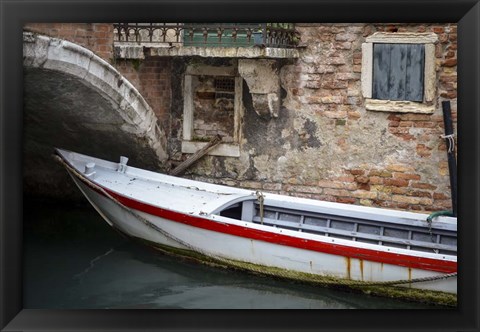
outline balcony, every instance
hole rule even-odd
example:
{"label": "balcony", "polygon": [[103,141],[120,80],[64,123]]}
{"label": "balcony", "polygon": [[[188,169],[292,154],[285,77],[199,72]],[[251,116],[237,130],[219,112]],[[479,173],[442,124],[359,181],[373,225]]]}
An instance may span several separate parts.
{"label": "balcony", "polygon": [[146,56],[191,56],[245,58],[294,58],[298,57],[297,45],[298,39],[294,24],[290,23],[219,23],[215,24],[199,23],[114,23],[114,42],[116,57],[121,58],[142,59]]}

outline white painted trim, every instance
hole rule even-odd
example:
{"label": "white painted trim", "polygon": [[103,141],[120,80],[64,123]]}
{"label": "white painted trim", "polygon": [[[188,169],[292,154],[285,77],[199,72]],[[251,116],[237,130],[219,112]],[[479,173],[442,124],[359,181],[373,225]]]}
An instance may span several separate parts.
{"label": "white painted trim", "polygon": [[[216,147],[211,150],[207,155],[219,156],[236,157],[240,157],[240,148],[238,144],[233,144],[221,143]],[[209,143],[206,142],[184,141],[182,143],[182,153],[195,153]]]}

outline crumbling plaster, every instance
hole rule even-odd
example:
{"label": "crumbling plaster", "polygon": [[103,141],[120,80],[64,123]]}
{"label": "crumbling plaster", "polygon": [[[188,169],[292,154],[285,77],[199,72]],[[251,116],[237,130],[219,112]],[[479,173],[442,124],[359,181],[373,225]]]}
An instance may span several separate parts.
{"label": "crumbling plaster", "polygon": [[278,117],[281,102],[280,91],[280,78],[278,72],[278,63],[276,60],[254,59],[239,59],[238,64],[238,71],[240,75],[246,82],[249,88],[250,93],[252,97],[253,108],[258,115],[262,117]]}
{"label": "crumbling plaster", "polygon": [[[298,26],[302,43],[307,46],[301,50],[298,60],[273,67],[269,61],[249,60],[242,63],[250,69],[239,70],[245,79],[244,103],[245,107],[244,132],[239,159],[225,158],[220,162],[207,158],[190,171],[192,176],[203,180],[210,167],[215,167],[216,182],[239,185],[251,188],[330,200],[368,205],[377,205],[408,209],[428,210],[433,206],[442,209],[448,207],[448,171],[445,167],[445,154],[442,150],[443,142],[439,137],[442,131],[440,126],[441,114],[437,100],[443,92],[438,85],[438,76],[452,73],[451,66],[441,68],[440,58],[452,52],[442,51],[450,45],[445,40],[435,48],[437,84],[433,99],[435,108],[426,114],[418,114],[419,107],[412,112],[370,112],[362,95],[362,43],[377,27],[370,25],[326,25],[316,26]],[[277,81],[281,91],[280,105],[275,117],[270,111],[259,114],[256,108],[255,92],[267,93],[277,88]],[[256,80],[258,76],[269,77],[277,75],[272,84],[257,88],[263,80]],[[455,31],[451,28],[407,26],[401,29],[425,29]],[[254,71],[261,66],[264,72],[260,75]],[[452,102],[452,107],[456,110],[456,98]],[[257,61],[258,65],[251,65],[249,61]]]}

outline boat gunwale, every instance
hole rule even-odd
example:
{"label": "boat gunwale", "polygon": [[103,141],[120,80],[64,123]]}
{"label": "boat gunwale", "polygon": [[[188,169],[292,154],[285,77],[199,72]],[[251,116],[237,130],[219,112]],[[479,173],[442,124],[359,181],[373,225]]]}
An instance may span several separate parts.
{"label": "boat gunwale", "polygon": [[[321,213],[353,218],[360,219],[366,219],[375,221],[409,225],[412,223],[421,226],[422,221],[427,219],[428,215],[415,212],[401,211],[333,202],[329,202],[262,192],[264,196],[264,204],[279,207],[289,204],[295,205],[295,210],[301,209],[315,213]],[[151,171],[138,168],[131,166],[127,166],[127,174],[133,176],[144,176],[142,180],[169,184],[193,190],[201,190],[209,192],[213,194],[236,195],[236,197],[231,197],[236,199],[242,195],[247,199],[255,195],[255,191],[239,188],[234,188],[222,185],[214,184],[188,179],[181,178]],[[74,160],[79,162],[85,159],[85,162],[95,162],[100,166],[108,168],[109,171],[115,172],[119,164],[113,162],[85,155],[75,152],[56,148],[56,152],[64,159],[69,161],[69,165],[81,173],[81,172],[67,157],[66,153],[71,157],[81,157]],[[441,216],[438,216],[432,224],[432,228],[444,226],[448,229],[457,225],[456,218]],[[223,209],[228,208],[228,202],[226,199],[220,206],[212,206],[210,211],[203,211],[207,213],[217,214]],[[147,204],[153,204],[155,203],[136,198]],[[189,211],[178,211],[187,213]],[[287,203],[284,199],[288,199]]]}
{"label": "boat gunwale", "polygon": [[[179,222],[186,225],[220,233],[258,240],[286,246],[349,257],[374,261],[400,266],[415,268],[443,273],[457,272],[456,256],[419,252],[414,251],[408,254],[403,254],[397,253],[403,249],[397,248],[378,247],[384,251],[365,247],[374,246],[368,244],[354,245],[349,245],[352,241],[330,238],[325,241],[321,241],[322,236],[313,234],[307,234],[319,239],[311,239],[299,237],[306,234],[304,233],[282,229],[276,229],[270,226],[265,226],[215,215],[207,215],[201,216],[193,214],[187,214],[150,205],[119,194],[115,199],[121,199],[120,203],[125,204],[125,201],[135,204],[141,204],[148,209],[161,210],[163,213],[157,213],[139,208],[135,206],[126,205],[126,207],[175,222]],[[391,256],[388,261],[378,260],[378,256]],[[321,246],[324,250],[312,249],[311,245]],[[441,256],[445,258],[431,258],[427,256]],[[401,258],[408,259],[408,264],[404,263]],[[294,240],[296,245],[285,243]],[[437,262],[435,269],[430,265]],[[251,235],[252,230],[257,234]],[[454,259],[452,260],[447,259],[448,256]],[[115,195],[114,191],[108,193]],[[259,228],[258,226],[263,226],[264,229]],[[284,239],[290,237],[290,241]],[[332,247],[329,250],[334,252],[329,252],[328,247]]]}
{"label": "boat gunwale", "polygon": [[[375,245],[364,244],[360,245],[356,242],[354,246],[350,245],[352,241],[328,238],[327,241],[322,241],[322,236],[310,234],[319,239],[301,238],[306,234],[301,232],[276,229],[270,226],[262,226],[266,229],[259,228],[257,224],[214,215],[203,216],[170,210],[152,205],[115,192],[110,189],[99,186],[117,199],[119,199],[121,204],[129,203],[135,205],[126,207],[173,221],[212,231],[216,231],[230,235],[234,235],[298,248],[349,257],[368,260],[400,266],[432,271],[440,273],[447,273],[456,272],[457,268],[456,256],[419,252],[397,253],[403,249],[391,248],[367,248]],[[105,196],[97,187],[98,185],[75,168],[77,172],[73,174],[95,191]],[[159,210],[166,215],[144,211],[139,206],[150,209]],[[218,229],[226,226],[228,230],[223,231]],[[68,160],[64,161],[72,168]],[[292,245],[291,241],[298,242]],[[349,254],[344,250],[350,250]],[[430,256],[442,256],[442,258]]]}

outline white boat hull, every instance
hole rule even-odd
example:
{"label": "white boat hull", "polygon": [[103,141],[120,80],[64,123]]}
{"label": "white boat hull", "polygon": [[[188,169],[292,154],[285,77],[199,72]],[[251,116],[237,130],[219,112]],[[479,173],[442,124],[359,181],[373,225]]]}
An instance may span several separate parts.
{"label": "white boat hull", "polygon": [[[73,179],[90,202],[110,225],[131,236],[164,246],[190,250],[213,258],[235,262],[246,262],[267,268],[272,267],[280,274],[282,269],[288,276],[296,272],[335,278],[341,283],[364,282],[372,282],[379,283],[391,281],[401,281],[400,286],[451,293],[457,293],[457,276],[444,279],[434,279],[446,273],[416,268],[403,266],[327,253],[288,246],[246,237],[229,234],[163,218],[147,212],[130,208],[123,205],[88,185],[71,173]],[[240,221],[234,222],[235,226],[261,230],[267,226],[257,225],[252,225]],[[436,280],[411,283],[406,281],[422,278],[431,278]],[[205,216],[205,222],[212,222],[211,218]],[[288,234],[285,229],[283,233]]]}

